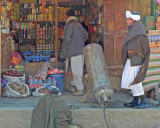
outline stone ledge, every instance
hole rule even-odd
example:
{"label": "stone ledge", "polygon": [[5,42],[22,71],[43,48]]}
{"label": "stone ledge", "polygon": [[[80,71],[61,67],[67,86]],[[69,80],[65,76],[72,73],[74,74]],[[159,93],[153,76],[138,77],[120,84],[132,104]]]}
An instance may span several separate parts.
{"label": "stone ledge", "polygon": [[[127,108],[129,109],[124,108],[126,109],[106,109],[106,116],[108,123],[109,128],[155,128],[160,126],[160,113],[159,109],[133,109]],[[13,108],[8,107],[6,108],[0,108],[0,126],[3,126],[3,128],[29,128],[33,107],[29,107],[25,108],[26,107],[18,108],[19,107]],[[103,109],[78,109],[76,110],[72,110],[72,114],[75,121],[85,128],[106,128],[106,122],[105,124]]]}

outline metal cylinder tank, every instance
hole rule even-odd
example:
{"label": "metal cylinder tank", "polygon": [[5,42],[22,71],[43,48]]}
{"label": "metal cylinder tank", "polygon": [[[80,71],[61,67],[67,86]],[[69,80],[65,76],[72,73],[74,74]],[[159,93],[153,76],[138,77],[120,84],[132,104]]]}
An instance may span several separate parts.
{"label": "metal cylinder tank", "polygon": [[94,97],[100,104],[108,101],[111,100],[113,92],[113,91],[109,77],[108,72],[107,66],[105,60],[105,59],[101,45],[100,45],[96,43],[92,43],[83,48],[83,53],[87,70],[88,74],[90,78],[93,82],[93,88],[92,92],[94,96]]}

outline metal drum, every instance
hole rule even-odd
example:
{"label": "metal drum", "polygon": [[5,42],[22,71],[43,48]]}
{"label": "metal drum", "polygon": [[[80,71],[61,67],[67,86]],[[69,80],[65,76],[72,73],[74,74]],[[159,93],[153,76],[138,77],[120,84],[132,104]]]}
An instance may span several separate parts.
{"label": "metal drum", "polygon": [[104,56],[103,51],[101,45],[94,43],[92,43],[83,48],[83,53],[87,70],[88,74],[90,78],[93,82],[93,88],[92,92],[94,96],[94,97],[98,102],[100,105],[104,105],[105,104],[112,99],[113,90],[111,84],[108,73],[108,71]]}

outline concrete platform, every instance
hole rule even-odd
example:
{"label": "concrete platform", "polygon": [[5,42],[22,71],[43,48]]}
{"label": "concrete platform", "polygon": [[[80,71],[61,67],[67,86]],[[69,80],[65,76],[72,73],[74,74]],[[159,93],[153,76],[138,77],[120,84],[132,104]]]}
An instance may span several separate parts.
{"label": "concrete platform", "polygon": [[[157,128],[160,124],[160,113],[159,109],[143,109],[139,110],[131,109],[106,109],[106,115],[108,126],[110,128]],[[33,107],[21,107],[17,108],[1,108],[0,111],[0,127],[3,128],[29,128],[32,112]],[[80,108],[82,109],[72,110],[73,117],[75,121],[80,124],[83,128],[107,128],[104,117],[104,113],[103,109],[90,109]]]}
{"label": "concrete platform", "polygon": [[[146,109],[142,109],[138,110],[130,108],[124,108],[122,104],[118,103],[123,101],[127,95],[125,92],[119,99],[114,98],[114,100],[113,104],[108,106],[105,111],[105,115],[107,120],[108,128],[156,128],[160,127],[160,109],[156,106],[150,106],[150,107]],[[2,97],[0,100],[0,128],[29,128],[32,114],[32,111],[37,104],[40,98],[31,96],[30,97],[19,99],[21,98],[10,98]],[[91,108],[91,104],[89,103],[81,103],[81,101],[83,97],[82,96],[76,97],[74,95],[73,97],[71,93],[63,93],[65,94],[60,97],[66,102],[67,105],[76,105],[80,107],[79,109],[71,109],[74,120],[84,128],[107,128],[107,127],[104,116],[104,109],[100,108]],[[115,93],[114,97],[118,97],[119,94]],[[128,100],[129,101],[131,97],[127,96]],[[115,108],[112,107],[117,107]]]}

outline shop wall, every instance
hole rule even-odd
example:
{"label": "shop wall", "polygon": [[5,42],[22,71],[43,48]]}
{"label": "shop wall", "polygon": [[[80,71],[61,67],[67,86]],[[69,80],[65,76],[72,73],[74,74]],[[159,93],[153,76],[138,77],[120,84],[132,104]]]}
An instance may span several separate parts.
{"label": "shop wall", "polygon": [[[150,16],[151,14],[151,0],[104,0],[104,43],[104,51],[107,65],[109,70],[110,76],[113,76],[117,78],[118,75],[120,78],[123,70],[123,66],[121,60],[121,50],[125,37],[127,33],[127,27],[125,13],[126,10],[137,12],[142,16],[141,19],[142,20],[143,20],[143,16]],[[119,82],[114,86],[118,86],[117,84],[120,84],[120,79]]]}
{"label": "shop wall", "polygon": [[2,51],[1,52],[1,68],[2,70],[9,69],[9,68],[11,64],[11,49],[10,38],[9,34],[6,34],[2,33],[1,38],[2,39],[1,42],[1,47]]}

